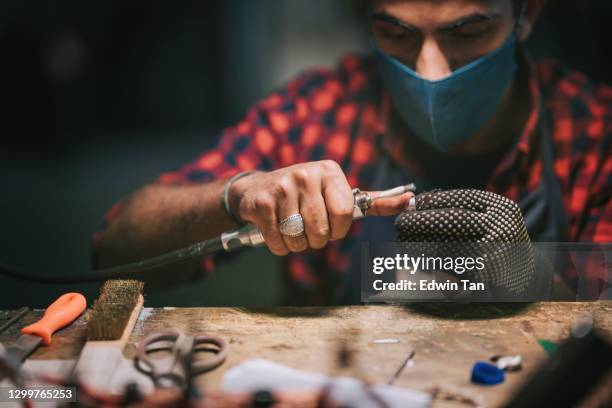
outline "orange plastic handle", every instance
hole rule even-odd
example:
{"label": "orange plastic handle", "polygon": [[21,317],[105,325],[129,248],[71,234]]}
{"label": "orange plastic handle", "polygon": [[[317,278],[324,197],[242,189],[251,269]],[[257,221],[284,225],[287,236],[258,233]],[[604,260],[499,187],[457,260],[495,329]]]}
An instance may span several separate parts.
{"label": "orange plastic handle", "polygon": [[51,342],[51,337],[53,333],[71,323],[79,317],[86,308],[87,303],[85,298],[81,293],[67,293],[61,296],[46,309],[42,318],[38,321],[21,329],[21,334],[30,334],[38,336],[42,338],[42,345],[49,345]]}

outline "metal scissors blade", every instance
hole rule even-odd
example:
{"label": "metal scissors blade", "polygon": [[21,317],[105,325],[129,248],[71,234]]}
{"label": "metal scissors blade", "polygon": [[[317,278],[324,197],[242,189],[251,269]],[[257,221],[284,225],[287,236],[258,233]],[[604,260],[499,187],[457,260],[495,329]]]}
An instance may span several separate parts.
{"label": "metal scissors blade", "polygon": [[4,321],[2,323],[0,326],[0,334],[3,332],[26,314],[29,312],[29,307],[25,306],[16,311],[13,315],[9,317]]}

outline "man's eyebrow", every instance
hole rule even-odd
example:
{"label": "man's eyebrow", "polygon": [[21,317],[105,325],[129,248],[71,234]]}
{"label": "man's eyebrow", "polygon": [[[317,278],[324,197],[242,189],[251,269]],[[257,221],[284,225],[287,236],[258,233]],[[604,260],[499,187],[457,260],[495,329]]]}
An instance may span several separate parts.
{"label": "man's eyebrow", "polygon": [[[467,15],[449,23],[445,24],[438,29],[441,31],[449,31],[460,27],[469,24],[487,21],[494,21],[500,19],[502,16],[498,13],[472,13],[474,14]],[[370,13],[370,19],[381,20],[398,26],[399,27],[409,30],[417,30],[419,29],[408,23],[397,18],[382,11]]]}
{"label": "man's eyebrow", "polygon": [[371,19],[384,21],[398,26],[407,30],[417,30],[417,28],[388,14],[384,12],[379,11],[371,13],[370,18]]}
{"label": "man's eyebrow", "polygon": [[460,18],[452,22],[440,27],[440,31],[447,31],[455,29],[469,24],[481,22],[486,21],[494,21],[500,19],[502,16],[498,13],[487,13],[489,14],[481,13],[475,13]]}

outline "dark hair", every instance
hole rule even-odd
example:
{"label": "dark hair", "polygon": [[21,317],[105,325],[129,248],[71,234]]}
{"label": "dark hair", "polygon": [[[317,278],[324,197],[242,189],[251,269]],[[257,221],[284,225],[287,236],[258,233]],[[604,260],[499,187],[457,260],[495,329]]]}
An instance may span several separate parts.
{"label": "dark hair", "polygon": [[[355,8],[361,15],[366,16],[369,12],[371,8],[372,3],[376,0],[353,0],[354,6]],[[519,18],[519,16],[522,10],[523,5],[526,0],[511,0],[513,4],[513,14],[515,18]]]}

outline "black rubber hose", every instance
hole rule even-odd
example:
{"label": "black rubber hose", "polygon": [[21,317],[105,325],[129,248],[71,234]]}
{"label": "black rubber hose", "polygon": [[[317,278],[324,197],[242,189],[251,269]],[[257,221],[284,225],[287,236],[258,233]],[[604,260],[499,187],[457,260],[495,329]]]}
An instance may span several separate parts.
{"label": "black rubber hose", "polygon": [[33,282],[51,284],[63,284],[86,283],[95,282],[137,275],[145,271],[161,267],[170,264],[218,252],[224,250],[221,238],[217,237],[190,245],[190,246],[157,256],[123,265],[101,269],[93,270],[89,274],[79,275],[46,275],[23,270],[13,266],[0,262],[0,275],[10,277],[15,279]]}

